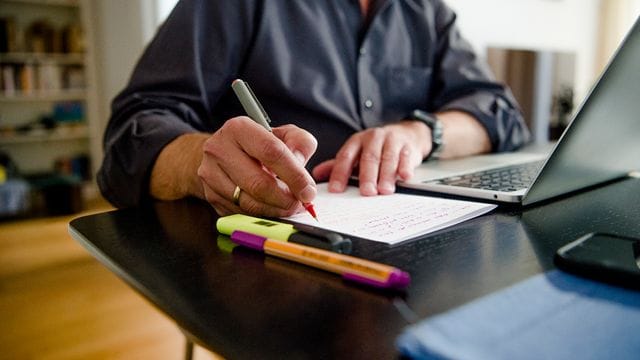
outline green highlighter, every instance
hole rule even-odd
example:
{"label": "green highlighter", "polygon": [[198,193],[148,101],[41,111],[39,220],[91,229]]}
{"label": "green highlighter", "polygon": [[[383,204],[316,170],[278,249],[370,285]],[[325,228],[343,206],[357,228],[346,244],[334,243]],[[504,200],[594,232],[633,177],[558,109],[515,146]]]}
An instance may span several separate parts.
{"label": "green highlighter", "polygon": [[352,246],[351,240],[337,233],[306,225],[298,224],[294,225],[241,214],[232,215],[221,217],[217,220],[216,227],[219,233],[227,235],[231,235],[233,231],[238,230],[265,237],[275,240],[286,241],[305,245],[345,254],[350,254]]}

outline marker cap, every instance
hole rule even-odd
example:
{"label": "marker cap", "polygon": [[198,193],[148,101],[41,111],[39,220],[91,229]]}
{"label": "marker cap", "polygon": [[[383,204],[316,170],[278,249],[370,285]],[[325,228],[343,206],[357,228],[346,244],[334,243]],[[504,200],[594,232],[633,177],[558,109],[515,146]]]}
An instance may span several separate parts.
{"label": "marker cap", "polygon": [[378,288],[395,289],[401,290],[406,288],[411,282],[409,274],[403,271],[396,269],[390,273],[386,281],[378,281],[351,273],[347,273],[343,274],[343,279],[353,281],[370,285]]}
{"label": "marker cap", "polygon": [[242,231],[234,231],[231,235],[231,240],[236,243],[243,246],[257,250],[263,251],[266,238],[262,236],[256,235]]}

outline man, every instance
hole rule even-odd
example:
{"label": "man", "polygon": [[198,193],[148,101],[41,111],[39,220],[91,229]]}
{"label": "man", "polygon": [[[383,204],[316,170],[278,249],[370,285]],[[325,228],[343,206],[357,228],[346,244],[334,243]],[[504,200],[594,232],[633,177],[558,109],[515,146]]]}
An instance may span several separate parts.
{"label": "man", "polygon": [[[329,181],[329,191],[342,192],[353,171],[359,176],[360,194],[367,196],[394,193],[396,179],[407,179],[425,158],[450,158],[486,152],[512,150],[527,142],[528,133],[509,90],[492,80],[484,65],[480,63],[455,27],[455,14],[439,0],[184,0],[179,3],[142,56],[126,89],[114,100],[112,116],[105,135],[105,158],[97,180],[106,198],[119,207],[136,204],[149,198],[174,199],[192,196],[207,200],[220,215],[239,212],[268,216],[287,216],[302,210],[302,203],[312,202],[316,194],[315,181]],[[229,86],[238,77],[248,82],[272,119],[273,134],[247,117]],[[432,115],[415,116],[413,110],[422,110]],[[433,130],[442,127],[442,140]]]}

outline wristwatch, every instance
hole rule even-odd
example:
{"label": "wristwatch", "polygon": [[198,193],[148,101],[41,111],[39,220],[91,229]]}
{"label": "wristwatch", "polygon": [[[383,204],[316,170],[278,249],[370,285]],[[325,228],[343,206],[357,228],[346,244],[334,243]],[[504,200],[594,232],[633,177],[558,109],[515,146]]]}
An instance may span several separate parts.
{"label": "wristwatch", "polygon": [[422,122],[430,128],[432,137],[432,144],[431,149],[429,153],[424,159],[424,161],[432,159],[438,159],[442,151],[444,146],[443,135],[443,127],[441,121],[431,114],[420,110],[414,110],[411,114],[410,119],[413,120]]}

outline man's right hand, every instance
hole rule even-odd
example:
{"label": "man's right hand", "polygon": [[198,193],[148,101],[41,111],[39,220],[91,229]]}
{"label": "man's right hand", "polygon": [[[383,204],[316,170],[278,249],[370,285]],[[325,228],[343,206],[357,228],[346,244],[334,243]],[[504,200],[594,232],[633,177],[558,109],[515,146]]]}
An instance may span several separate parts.
{"label": "man's right hand", "polygon": [[[235,213],[245,213],[258,216],[282,217],[292,215],[303,210],[300,202],[311,202],[316,194],[315,182],[303,166],[316,150],[317,141],[310,133],[292,124],[274,128],[272,134],[246,116],[241,116],[227,120],[220,129],[205,139],[203,134],[186,134],[178,138],[164,148],[157,160],[152,173],[151,186],[151,193],[154,197],[162,199],[173,199],[188,196],[196,196],[207,200],[221,216]],[[180,178],[178,173],[182,173],[182,181],[187,183],[197,175],[199,182],[190,181],[191,185],[186,190],[172,193],[166,186],[179,187]],[[237,203],[233,202],[233,195],[237,185],[241,190]],[[168,170],[167,166],[183,170],[167,174],[163,169]],[[169,181],[161,181],[163,176],[177,177]],[[200,158],[199,162],[190,159]],[[199,146],[199,155],[195,153]]]}

